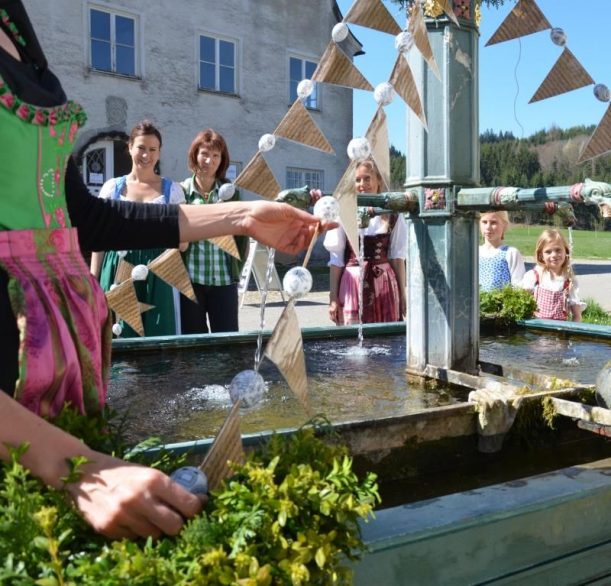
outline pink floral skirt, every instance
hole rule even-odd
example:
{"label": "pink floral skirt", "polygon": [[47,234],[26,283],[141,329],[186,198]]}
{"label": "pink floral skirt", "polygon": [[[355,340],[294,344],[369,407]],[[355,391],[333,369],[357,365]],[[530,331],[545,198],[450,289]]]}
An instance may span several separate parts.
{"label": "pink floral skirt", "polygon": [[54,417],[67,402],[83,413],[99,411],[105,401],[111,343],[110,318],[104,294],[88,270],[80,251],[76,229],[0,231],[0,265],[9,275],[8,293],[19,332],[19,370],[14,397],[26,407],[43,416]]}
{"label": "pink floral skirt", "polygon": [[[370,267],[364,281],[362,323],[373,323],[394,322],[400,320],[399,290],[395,273],[390,263],[386,262]],[[353,325],[359,323],[359,286],[361,270],[359,266],[346,266],[341,277],[338,299],[341,308],[340,317],[344,325]]]}

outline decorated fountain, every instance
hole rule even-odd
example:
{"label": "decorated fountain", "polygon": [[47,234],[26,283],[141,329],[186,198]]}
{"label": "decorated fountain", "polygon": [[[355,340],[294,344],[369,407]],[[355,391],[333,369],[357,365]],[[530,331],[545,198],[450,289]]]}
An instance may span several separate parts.
{"label": "decorated fountain", "polygon": [[[600,437],[577,428],[572,418],[604,431],[610,424],[606,408],[576,406],[592,395],[594,387],[501,365],[483,366],[480,362],[477,213],[487,209],[528,209],[559,213],[568,226],[572,220],[571,203],[611,204],[611,185],[593,182],[554,188],[479,187],[478,71],[478,30],[468,2],[439,2],[440,13],[426,18],[415,2],[406,37],[378,0],[357,0],[343,22],[375,27],[398,35],[399,56],[388,83],[409,105],[408,173],[405,192],[354,196],[351,177],[362,151],[371,154],[383,171],[385,117],[383,107],[389,95],[388,87],[376,89],[379,107],[367,132],[367,146],[353,145],[352,163],[333,194],[339,217],[354,248],[358,250],[358,226],[371,215],[392,212],[407,213],[408,233],[407,317],[404,331],[406,368],[409,376],[462,391],[462,400],[429,410],[338,423],[335,428],[354,456],[357,467],[377,470],[386,484],[395,486],[395,502],[409,502],[429,495],[433,500],[381,510],[377,521],[363,530],[372,551],[367,562],[356,567],[357,583],[399,584],[406,571],[411,571],[411,583],[472,583],[506,579],[561,576],[570,563],[575,580],[610,575],[608,534],[611,489],[609,460],[584,464],[611,454]],[[295,267],[284,287],[291,300],[270,335],[257,334],[254,367],[238,373],[229,387],[234,404],[217,437],[170,445],[173,450],[202,454],[213,487],[228,472],[222,466],[228,457],[240,459],[243,447],[261,442],[266,433],[240,434],[240,400],[249,403],[266,391],[259,370],[264,355],[277,366],[306,414],[311,413],[302,338],[294,302],[308,291],[308,251],[301,267]],[[258,151],[235,182],[264,196],[308,208],[314,204],[307,189],[281,192],[262,154],[274,147],[276,136],[296,140],[295,127],[303,144],[324,150],[329,147],[298,99],[273,134],[263,136]],[[334,40],[324,54],[312,80],[362,87],[363,82],[342,57]],[[534,1],[520,0],[497,37],[504,41],[534,31],[527,28],[532,16],[538,31],[547,28]],[[537,459],[524,456],[523,442],[531,431],[540,432],[543,412],[551,420],[556,413],[570,416],[544,432],[546,439]],[[165,341],[117,342],[115,350],[164,345]],[[602,138],[595,133],[582,156],[600,155]],[[315,213],[332,214],[334,205],[323,197]],[[219,336],[220,344],[236,343],[236,336]],[[299,97],[306,96],[311,84],[301,83]],[[546,477],[527,478],[531,473],[549,471]],[[436,485],[417,493],[416,484]],[[455,492],[460,489],[477,489],[477,494]],[[477,476],[494,468],[497,476]],[[579,467],[551,471],[578,462]],[[510,483],[480,488],[501,480]],[[200,341],[192,338],[183,343],[193,345]],[[545,536],[550,533],[556,537],[553,544]],[[554,95],[548,86],[543,93]]]}

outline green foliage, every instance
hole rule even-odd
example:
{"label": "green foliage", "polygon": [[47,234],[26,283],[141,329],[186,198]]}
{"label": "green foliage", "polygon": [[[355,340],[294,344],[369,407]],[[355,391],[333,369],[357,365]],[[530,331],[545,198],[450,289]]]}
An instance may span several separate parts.
{"label": "green foliage", "polygon": [[[178,537],[156,540],[111,542],[90,531],[61,492],[44,487],[18,463],[27,445],[13,451],[11,460],[0,469],[3,479],[0,492],[0,583],[10,585],[66,586],[75,584],[96,586],[133,585],[254,585],[351,584],[350,570],[344,566],[346,559],[357,559],[364,550],[357,521],[370,517],[379,498],[375,475],[369,474],[361,482],[352,471],[352,463],[344,448],[323,442],[310,426],[290,436],[275,436],[243,465],[234,466],[235,475],[213,494],[205,512],[188,522]],[[160,452],[153,465],[174,468],[182,464],[182,460]],[[92,435],[105,444],[111,440],[108,426],[99,420],[100,427]],[[84,423],[73,413],[62,417],[78,428]],[[133,458],[142,454],[135,449]],[[79,473],[76,461],[74,473]]]}
{"label": "green foliage", "polygon": [[526,290],[508,285],[501,289],[496,289],[488,292],[480,291],[480,315],[483,317],[492,317],[504,324],[511,324],[517,321],[531,318],[536,310],[536,302],[531,292]]}
{"label": "green foliage", "polygon": [[589,298],[584,300],[588,304],[582,314],[582,322],[588,323],[611,326],[611,314],[603,309],[595,300]]}
{"label": "green foliage", "polygon": [[401,190],[405,184],[406,172],[406,156],[393,146],[391,144],[390,149],[390,190]]}

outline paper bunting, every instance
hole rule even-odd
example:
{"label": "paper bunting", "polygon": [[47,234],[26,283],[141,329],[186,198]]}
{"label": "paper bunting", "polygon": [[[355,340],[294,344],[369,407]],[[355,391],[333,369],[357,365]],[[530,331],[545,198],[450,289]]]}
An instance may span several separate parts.
{"label": "paper bunting", "polygon": [[222,236],[208,239],[210,242],[237,259],[241,261],[241,259],[235,240],[234,236]]}
{"label": "paper bunting", "polygon": [[578,164],[594,158],[605,154],[611,151],[611,104],[607,109],[602,119],[587,143],[586,144],[579,158]]}
{"label": "paper bunting", "polygon": [[131,278],[131,274],[134,267],[135,266],[123,259],[120,259],[116,269],[114,283],[117,284],[121,283]]}
{"label": "paper bunting", "polygon": [[148,303],[139,302],[138,307],[139,305],[139,310],[141,314],[146,312],[154,308],[155,306],[156,305],[146,304]]}
{"label": "paper bunting", "polygon": [[395,35],[400,33],[401,29],[381,0],[356,0],[353,4],[344,18],[344,22],[363,26]]}
{"label": "paper bunting", "polygon": [[208,481],[209,492],[215,490],[225,478],[232,474],[228,462],[242,463],[245,459],[240,430],[240,419],[239,412],[240,404],[238,401],[231,410],[200,467],[206,474]]}
{"label": "paper bunting", "polygon": [[357,222],[357,199],[355,189],[355,176],[357,163],[352,160],[337,185],[333,195],[338,201],[340,205],[339,219],[348,239],[354,251],[359,251],[358,223]]}
{"label": "paper bunting", "polygon": [[388,132],[386,115],[382,107],[379,107],[376,112],[369,126],[365,136],[368,140],[371,147],[372,156],[383,180],[383,191],[389,191],[390,181],[390,158]]}
{"label": "paper bunting", "polygon": [[312,81],[321,82],[347,87],[372,91],[373,87],[364,77],[345,54],[344,54],[333,41],[328,46],[312,76]]}
{"label": "paper bunting", "polygon": [[156,258],[149,262],[147,266],[150,271],[158,277],[179,291],[191,300],[196,302],[196,298],[192,286],[190,277],[182,259],[179,249],[168,249]]}
{"label": "paper bunting", "polygon": [[280,191],[280,187],[271,170],[260,152],[257,152],[234,181],[235,184],[260,195],[266,199],[273,200]]}
{"label": "paper bunting", "polygon": [[530,34],[551,28],[550,24],[537,5],[534,0],[519,0],[518,4],[515,6],[486,44],[486,46],[525,36]]}
{"label": "paper bunting", "polygon": [[334,150],[312,118],[300,99],[298,98],[293,104],[274,132],[274,135],[298,142],[319,150],[329,153],[334,153]]}
{"label": "paper bunting", "polygon": [[407,61],[403,55],[399,54],[396,62],[390,77],[390,82],[396,91],[421,121],[424,127],[428,130],[426,118],[421,101],[412,72]]}
{"label": "paper bunting", "polygon": [[305,362],[301,332],[294,306],[294,299],[290,299],[278,321],[266,346],[264,353],[278,368],[287,382],[290,388],[304,408],[309,412],[308,389]]}
{"label": "paper bunting", "polygon": [[446,15],[456,26],[460,27],[459,23],[453,8],[453,0],[437,0],[443,11]]}
{"label": "paper bunting", "polygon": [[105,293],[108,305],[115,313],[117,317],[123,320],[135,331],[141,336],[144,336],[144,332],[139,303],[136,294],[133,282],[130,278],[111,290]]}
{"label": "paper bunting", "polygon": [[564,48],[560,56],[529,102],[531,103],[545,99],[583,87],[595,83],[595,82],[568,48]]}
{"label": "paper bunting", "polygon": [[436,77],[441,80],[439,69],[433,55],[431,46],[430,44],[422,10],[420,3],[416,3],[410,14],[408,25],[408,31],[412,36],[414,43],[433,72]]}

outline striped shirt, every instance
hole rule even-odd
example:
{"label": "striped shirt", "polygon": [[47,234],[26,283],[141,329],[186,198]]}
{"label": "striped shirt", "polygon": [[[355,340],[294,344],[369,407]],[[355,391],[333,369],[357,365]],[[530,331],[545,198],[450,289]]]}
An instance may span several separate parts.
{"label": "striped shirt", "polygon": [[[232,284],[234,280],[231,273],[231,257],[218,247],[206,240],[191,243],[183,255],[184,260],[193,283],[210,286],[224,286]],[[181,184],[185,193],[187,203],[204,205],[219,202],[218,189],[221,185],[217,182],[214,189],[209,194],[200,194],[195,185],[195,177],[193,176],[184,180]]]}

